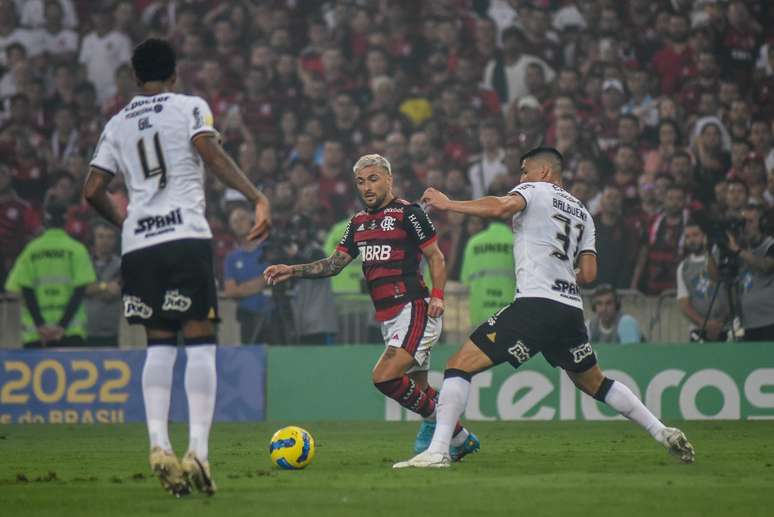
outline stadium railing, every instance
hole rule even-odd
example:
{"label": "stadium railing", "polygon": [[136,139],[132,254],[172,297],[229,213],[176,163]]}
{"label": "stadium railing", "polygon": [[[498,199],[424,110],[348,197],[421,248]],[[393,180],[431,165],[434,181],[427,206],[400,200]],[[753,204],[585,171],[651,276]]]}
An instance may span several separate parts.
{"label": "stadium railing", "polygon": [[[687,321],[680,312],[676,302],[674,291],[667,291],[658,296],[646,296],[635,290],[620,290],[619,294],[624,312],[638,319],[647,343],[670,343],[686,341],[687,336]],[[335,296],[338,315],[339,332],[336,343],[360,343],[379,342],[380,332],[373,318],[373,307],[368,296],[360,293],[340,293]],[[469,317],[467,287],[458,283],[450,283],[446,288],[444,327],[441,344],[458,345],[466,339],[472,329]],[[20,301],[18,297],[8,294],[0,294],[0,348],[17,348],[21,346]],[[219,343],[232,345],[240,342],[239,324],[236,320],[236,304],[232,299],[221,298],[219,302],[222,322],[219,328]],[[142,347],[144,343],[143,330],[138,326],[131,326],[121,317],[119,335],[119,347],[124,348]],[[590,300],[585,299],[586,317],[591,317]]]}

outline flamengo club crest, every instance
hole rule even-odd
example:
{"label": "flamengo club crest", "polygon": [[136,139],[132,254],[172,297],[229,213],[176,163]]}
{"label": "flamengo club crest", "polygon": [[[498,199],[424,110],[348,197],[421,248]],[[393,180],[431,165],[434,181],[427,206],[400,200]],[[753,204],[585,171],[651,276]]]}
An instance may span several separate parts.
{"label": "flamengo club crest", "polygon": [[396,219],[392,217],[388,216],[382,220],[382,221],[380,225],[382,230],[385,231],[391,231],[395,229],[395,223]]}

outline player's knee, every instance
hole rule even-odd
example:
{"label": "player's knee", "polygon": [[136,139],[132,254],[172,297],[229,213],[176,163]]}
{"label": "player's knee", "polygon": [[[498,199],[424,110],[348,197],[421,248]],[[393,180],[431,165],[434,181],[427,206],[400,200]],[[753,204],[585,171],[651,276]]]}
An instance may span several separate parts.
{"label": "player's knee", "polygon": [[400,389],[403,382],[402,377],[389,379],[383,379],[373,376],[373,383],[377,390],[378,390],[388,397],[393,398]]}

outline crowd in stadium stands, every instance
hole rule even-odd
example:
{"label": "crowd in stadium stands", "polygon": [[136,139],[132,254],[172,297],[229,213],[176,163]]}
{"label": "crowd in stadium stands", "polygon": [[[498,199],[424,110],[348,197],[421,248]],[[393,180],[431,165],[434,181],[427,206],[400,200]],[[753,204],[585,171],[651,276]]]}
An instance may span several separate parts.
{"label": "crowd in stadium stands", "polygon": [[[0,0],[0,286],[26,242],[40,232],[44,204],[55,201],[69,205],[64,230],[91,249],[103,292],[115,292],[115,250],[105,249],[109,235],[79,193],[103,124],[132,98],[135,86],[129,61],[133,46],[150,36],[170,38],[178,50],[177,89],[207,99],[228,151],[272,202],[274,236],[258,252],[243,245],[244,198],[207,177],[207,215],[214,234],[218,279],[228,295],[245,300],[239,310],[270,315],[278,307],[262,297],[262,284],[238,292],[238,286],[271,262],[321,256],[324,244],[343,232],[342,224],[359,206],[350,168],[360,154],[379,152],[391,161],[397,194],[413,202],[428,185],[459,199],[506,192],[520,181],[520,155],[536,145],[556,146],[565,156],[564,187],[587,205],[596,219],[600,283],[653,295],[676,288],[677,268],[684,256],[683,233],[691,219],[736,219],[748,205],[772,208],[774,199],[774,7],[767,0],[577,0]],[[486,228],[478,221],[433,212],[450,278],[460,280],[468,238]],[[109,190],[125,207],[128,199],[119,176]],[[315,340],[336,330],[315,325]],[[341,285],[361,287],[353,278],[344,278]],[[245,331],[254,337],[262,332],[260,326]],[[331,319],[321,312],[314,317],[322,322]]]}

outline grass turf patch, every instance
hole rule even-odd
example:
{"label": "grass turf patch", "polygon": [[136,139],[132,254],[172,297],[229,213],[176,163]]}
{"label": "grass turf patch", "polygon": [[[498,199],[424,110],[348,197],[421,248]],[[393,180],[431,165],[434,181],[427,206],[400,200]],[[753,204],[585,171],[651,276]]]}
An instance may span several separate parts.
{"label": "grass turf patch", "polygon": [[[65,515],[92,516],[192,515],[247,516],[374,516],[419,515],[426,517],[461,515],[624,515],[628,517],[662,515],[769,515],[774,504],[774,422],[686,422],[679,424],[697,449],[696,464],[681,465],[639,428],[627,422],[471,422],[470,427],[482,440],[482,451],[447,469],[393,471],[392,463],[411,457],[417,423],[297,423],[312,433],[318,445],[314,463],[304,471],[284,471],[272,466],[267,453],[271,434],[285,423],[215,424],[211,437],[210,459],[219,494],[211,498],[198,494],[177,500],[164,492],[148,468],[146,430],[142,424],[78,426],[60,425],[8,425],[0,427],[0,506],[2,515],[47,516]],[[187,438],[185,425],[172,425],[172,439],[178,454],[185,452]]]}

